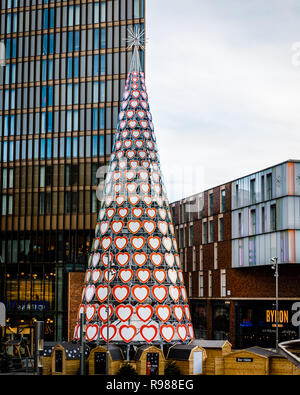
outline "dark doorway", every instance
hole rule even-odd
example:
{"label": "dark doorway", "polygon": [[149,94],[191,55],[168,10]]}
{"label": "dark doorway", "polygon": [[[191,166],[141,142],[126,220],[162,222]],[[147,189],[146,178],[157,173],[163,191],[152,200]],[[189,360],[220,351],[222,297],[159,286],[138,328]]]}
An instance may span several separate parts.
{"label": "dark doorway", "polygon": [[95,358],[95,374],[106,374],[106,353],[104,352],[95,352],[94,356]]}
{"label": "dark doorway", "polygon": [[157,353],[147,353],[147,367],[146,371],[147,375],[158,375],[159,369],[159,354]]}
{"label": "dark doorway", "polygon": [[62,366],[63,354],[62,350],[56,350],[55,353],[55,372],[63,373],[62,372]]}

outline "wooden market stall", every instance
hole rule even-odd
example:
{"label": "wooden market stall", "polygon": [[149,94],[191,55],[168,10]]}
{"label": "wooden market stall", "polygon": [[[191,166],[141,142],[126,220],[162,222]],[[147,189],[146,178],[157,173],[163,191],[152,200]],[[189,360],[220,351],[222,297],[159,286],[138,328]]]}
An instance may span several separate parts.
{"label": "wooden market stall", "polygon": [[270,358],[277,355],[272,351],[258,347],[251,347],[251,348],[236,351],[224,356],[224,375],[269,375],[270,367]]}
{"label": "wooden market stall", "polygon": [[[78,343],[68,342],[62,342],[55,345],[52,351],[52,358],[51,375],[75,375],[79,374],[80,368],[80,346]],[[85,344],[85,358],[87,358],[89,354],[90,348]]]}
{"label": "wooden market stall", "polygon": [[145,345],[138,348],[134,357],[135,361],[135,369],[139,375],[163,375],[165,367],[166,362],[165,357],[163,351],[159,348],[155,346],[149,345]]}
{"label": "wooden market stall", "polygon": [[206,352],[206,358],[204,366],[204,375],[224,375],[224,356],[228,355],[232,350],[232,346],[230,342],[226,340],[194,340],[189,344],[193,345],[197,345],[203,348]]}
{"label": "wooden market stall", "polygon": [[43,355],[43,363],[42,374],[45,375],[51,375],[52,373],[52,354],[53,348],[59,343],[55,342],[44,342]]}
{"label": "wooden market stall", "polygon": [[[95,375],[106,374],[106,367],[107,347],[100,345],[91,350],[88,359],[88,375]],[[109,353],[109,374],[113,375],[117,374],[117,373],[121,366],[123,361],[124,361],[124,357],[122,351],[119,347],[110,344],[108,347]]]}
{"label": "wooden market stall", "polygon": [[198,345],[188,344],[187,345],[181,344],[177,344],[173,346],[168,350],[167,361],[175,361],[180,371],[180,374],[185,375],[198,375],[203,374],[204,370],[204,366],[207,355],[205,349]]}

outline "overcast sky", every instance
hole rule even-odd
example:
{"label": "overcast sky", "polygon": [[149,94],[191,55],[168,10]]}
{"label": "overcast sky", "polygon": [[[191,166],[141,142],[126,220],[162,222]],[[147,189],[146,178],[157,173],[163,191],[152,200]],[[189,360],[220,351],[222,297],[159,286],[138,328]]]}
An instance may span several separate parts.
{"label": "overcast sky", "polygon": [[300,0],[146,0],[146,33],[148,39],[146,53],[146,82],[162,168],[170,202],[224,183],[289,159],[300,159]]}

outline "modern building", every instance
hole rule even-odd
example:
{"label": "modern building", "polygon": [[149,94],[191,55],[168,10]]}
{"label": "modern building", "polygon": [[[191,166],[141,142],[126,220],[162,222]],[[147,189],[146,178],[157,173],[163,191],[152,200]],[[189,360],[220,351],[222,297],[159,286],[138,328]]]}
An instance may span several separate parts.
{"label": "modern building", "polygon": [[296,307],[294,303],[300,300],[300,161],[289,160],[285,162],[202,192],[172,204],[176,227],[176,233],[191,307],[196,338],[213,339],[227,339],[237,348],[243,348],[255,345],[265,347],[275,347],[276,318],[275,313],[275,299],[276,293],[274,272],[270,258],[278,257],[279,273],[279,340],[284,341],[299,338],[299,327],[293,325],[292,318]]}
{"label": "modern building", "polygon": [[[128,29],[137,26],[144,30],[144,16],[145,0],[70,1],[14,0],[1,0],[0,41],[6,52],[6,66],[0,66],[0,178],[1,185],[0,240],[0,300],[7,305],[7,319],[6,334],[21,333],[29,339],[32,335],[35,320],[45,321],[45,339],[59,341],[67,338],[68,278],[72,272],[84,271],[95,230],[99,202],[96,196],[97,181],[96,172],[99,167],[107,164],[111,152],[113,136],[118,120],[120,98],[123,93],[133,51],[128,50],[126,40]],[[144,54],[141,52],[141,63],[144,68]]]}

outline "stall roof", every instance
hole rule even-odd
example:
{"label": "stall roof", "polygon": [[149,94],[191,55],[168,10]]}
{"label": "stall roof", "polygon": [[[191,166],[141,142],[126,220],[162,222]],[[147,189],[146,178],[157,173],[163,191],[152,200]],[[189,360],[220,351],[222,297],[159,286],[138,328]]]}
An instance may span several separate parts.
{"label": "stall roof", "polygon": [[168,359],[169,358],[177,360],[189,360],[191,352],[197,345],[195,344],[188,344],[184,345],[180,344],[177,344],[169,349],[168,355]]}
{"label": "stall roof", "polygon": [[52,355],[51,354],[53,349],[56,345],[57,344],[59,343],[57,342],[51,341],[53,342],[44,342],[43,352],[43,356],[47,357]]}
{"label": "stall roof", "polygon": [[276,352],[272,351],[268,349],[265,349],[260,347],[254,346],[255,347],[251,347],[244,350],[250,352],[266,357],[267,359],[268,357],[277,356]]}
{"label": "stall roof", "polygon": [[[79,343],[65,342],[59,342],[61,343],[57,343],[58,346],[58,344],[60,345],[65,349],[66,357],[67,360],[74,359],[80,359],[80,345]],[[85,344],[85,354],[86,358],[88,356],[90,351],[89,347]]]}
{"label": "stall roof", "polygon": [[222,347],[226,344],[224,343],[229,343],[228,340],[194,340],[189,343],[189,344],[194,346],[199,345],[200,347],[207,348],[224,348]]}
{"label": "stall roof", "polygon": [[[115,345],[109,344],[108,349],[110,353],[111,357],[113,361],[119,361],[124,359],[123,353],[119,347]],[[102,345],[100,346],[106,349],[107,349],[107,347],[106,345]],[[95,348],[97,348],[96,346]]]}

